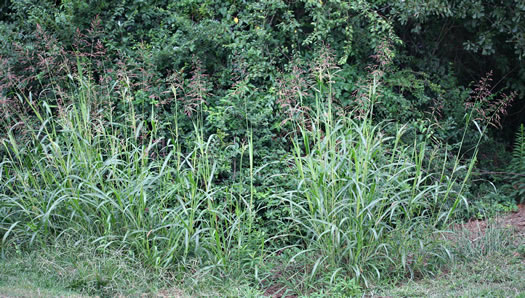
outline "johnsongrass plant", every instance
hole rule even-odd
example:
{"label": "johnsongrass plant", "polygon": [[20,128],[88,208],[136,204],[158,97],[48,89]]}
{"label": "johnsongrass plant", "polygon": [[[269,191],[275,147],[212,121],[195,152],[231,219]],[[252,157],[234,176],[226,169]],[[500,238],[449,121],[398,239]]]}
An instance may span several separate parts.
{"label": "johnsongrass plant", "polygon": [[[294,230],[300,240],[298,246],[299,252],[292,257],[292,261],[298,259],[311,261],[305,280],[311,282],[328,273],[331,282],[337,279],[339,275],[355,277],[368,286],[370,278],[378,280],[386,275],[390,277],[397,275],[402,278],[409,272],[410,276],[434,270],[434,264],[450,256],[448,249],[442,245],[441,231],[448,224],[458,206],[466,201],[462,193],[475,161],[475,156],[468,167],[461,164],[459,154],[453,162],[453,170],[446,170],[447,160],[443,162],[441,169],[431,169],[436,152],[427,152],[427,143],[407,143],[402,142],[405,126],[398,126],[395,136],[388,136],[384,133],[386,125],[396,125],[388,123],[373,124],[372,119],[377,83],[374,77],[369,93],[370,105],[365,116],[359,119],[351,113],[334,120],[334,109],[330,100],[331,96],[316,96],[317,108],[307,121],[296,124],[298,132],[292,138],[294,151],[290,163],[295,166],[291,179],[295,179],[297,187],[282,198],[290,205],[291,215],[289,220],[296,225]],[[332,90],[320,81],[318,90]]]}
{"label": "johnsongrass plant", "polygon": [[[241,151],[241,167],[246,175],[229,181],[232,185],[216,182],[217,162],[214,137],[203,134],[204,119],[200,110],[191,139],[184,139],[179,135],[178,118],[174,119],[173,136],[160,136],[157,129],[165,125],[156,119],[154,106],[147,120],[135,112],[132,95],[122,88],[120,101],[129,110],[117,119],[109,112],[95,109],[93,103],[98,101],[89,80],[79,74],[77,92],[69,95],[71,104],[54,113],[49,106],[35,106],[30,96],[26,100],[41,124],[35,129],[28,128],[25,139],[17,139],[12,130],[2,142],[3,158],[0,164],[0,237],[3,250],[16,246],[47,245],[66,235],[90,241],[102,249],[119,249],[154,269],[170,270],[180,278],[189,272],[195,276],[209,275],[220,279],[226,276],[247,276],[261,283],[273,274],[267,265],[275,263],[278,255],[290,248],[290,262],[300,260],[302,269],[293,276],[304,283],[310,283],[322,275],[329,276],[330,283],[348,277],[368,286],[370,280],[396,276],[400,278],[431,270],[435,261],[446,257],[448,250],[441,245],[439,234],[463,199],[462,192],[475,160],[467,168],[456,158],[452,171],[432,168],[426,143],[406,143],[402,140],[405,126],[399,126],[395,135],[387,136],[382,130],[389,123],[373,124],[372,119],[377,80],[373,80],[368,97],[370,101],[366,115],[353,118],[351,113],[337,117],[330,84],[323,86],[321,82],[316,90],[315,105],[309,116],[294,122],[290,142],[292,150],[289,157],[272,163],[272,167],[278,165],[287,181],[286,187],[278,186],[271,196],[281,203],[271,207],[257,202],[258,185],[254,183],[255,176],[264,172],[268,164],[256,165],[252,134],[246,136],[247,143]],[[271,208],[286,208],[287,216],[263,224],[280,226],[278,234],[263,233],[260,214]]]}
{"label": "johnsongrass plant", "polygon": [[[249,196],[226,191],[214,183],[215,159],[209,155],[212,137],[205,139],[196,127],[194,147],[183,153],[177,135],[161,144],[163,139],[157,135],[155,115],[143,121],[135,113],[127,94],[123,94],[122,101],[130,107],[124,118],[114,122],[112,114],[104,118],[91,109],[88,81],[82,81],[77,94],[70,95],[77,100],[58,115],[53,115],[49,109],[33,106],[31,98],[27,99],[41,123],[37,129],[28,129],[28,136],[22,145],[10,131],[9,138],[2,141],[4,155],[0,167],[0,237],[2,250],[15,246],[44,245],[66,235],[90,241],[104,249],[121,249],[154,268],[194,269],[221,272],[228,269],[230,264],[257,263],[261,241],[253,238],[246,227],[253,223],[253,213]],[[217,199],[226,197],[226,202]]]}

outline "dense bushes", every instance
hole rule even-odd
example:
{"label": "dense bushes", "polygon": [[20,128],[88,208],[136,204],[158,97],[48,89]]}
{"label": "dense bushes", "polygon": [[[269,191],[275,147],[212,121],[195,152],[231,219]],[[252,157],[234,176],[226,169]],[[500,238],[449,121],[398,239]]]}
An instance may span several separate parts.
{"label": "dense bushes", "polygon": [[[485,24],[496,18],[502,22],[491,24],[505,29],[514,26],[498,14],[508,10],[497,9],[488,14],[486,4],[463,1],[455,6],[439,1],[424,5],[413,0],[389,6],[381,1],[354,1],[347,3],[340,1],[258,1],[248,2],[203,0],[143,2],[139,1],[85,1],[37,2],[28,0],[13,2],[2,26],[3,68],[10,70],[3,77],[12,79],[2,83],[2,92],[12,103],[15,90],[31,91],[40,98],[51,80],[56,82],[62,74],[53,73],[62,60],[70,60],[69,67],[74,73],[75,55],[89,56],[95,70],[94,76],[97,81],[104,78],[109,88],[119,79],[108,75],[117,71],[120,60],[133,73],[131,82],[136,92],[135,103],[145,111],[156,105],[169,119],[173,114],[172,102],[165,95],[171,93],[169,85],[161,83],[176,75],[180,81],[192,81],[196,64],[207,74],[208,94],[205,116],[215,116],[222,120],[207,122],[207,134],[229,131],[240,127],[236,124],[224,128],[224,123],[236,123],[236,118],[231,112],[231,96],[241,75],[245,86],[253,86],[247,99],[260,113],[249,117],[257,137],[275,135],[283,120],[276,105],[282,73],[288,73],[297,63],[308,68],[315,64],[317,51],[329,44],[336,63],[342,68],[340,85],[336,85],[338,103],[352,110],[353,93],[357,92],[370,55],[374,54],[385,41],[392,45],[394,65],[388,69],[381,92],[385,99],[376,108],[377,119],[395,119],[406,123],[435,116],[443,128],[435,132],[446,140],[453,136],[454,127],[462,126],[463,106],[467,98],[463,85],[478,80],[492,69],[457,63],[451,68],[452,59],[445,49],[431,39],[443,29],[433,25],[442,17],[446,20],[470,20],[463,23],[467,32],[477,23]],[[513,60],[493,65],[498,79],[504,75],[512,85],[519,76],[505,75]],[[469,33],[453,31],[440,39],[445,46],[466,38]],[[513,33],[501,29],[502,33],[488,35],[494,38],[519,40],[519,31]],[[492,43],[483,33],[478,47],[488,48]],[[481,53],[496,56],[501,51],[492,49]],[[465,51],[475,49],[473,41],[465,44]],[[520,54],[520,42],[510,44]],[[24,78],[24,82],[13,83],[12,78]],[[234,140],[236,136],[231,135],[227,140]],[[500,56],[510,51],[505,48]],[[522,13],[516,9],[516,18]],[[411,33],[416,40],[409,39]]]}

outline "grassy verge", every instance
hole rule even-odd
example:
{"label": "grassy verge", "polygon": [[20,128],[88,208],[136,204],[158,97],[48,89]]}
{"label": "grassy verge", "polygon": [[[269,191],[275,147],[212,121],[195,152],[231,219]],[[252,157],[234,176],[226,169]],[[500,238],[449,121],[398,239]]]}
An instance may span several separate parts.
{"label": "grassy verge", "polygon": [[397,288],[382,292],[384,296],[405,297],[525,297],[525,264],[522,258],[507,254],[495,254],[469,263],[462,263],[453,265],[448,272],[444,272],[434,277],[429,277],[419,281],[410,281]]}
{"label": "grassy verge", "polygon": [[117,295],[136,296],[146,293],[153,293],[162,288],[166,288],[169,282],[168,274],[155,274],[121,252],[113,251],[109,253],[101,251],[87,243],[64,239],[50,246],[44,246],[28,251],[15,250],[3,257],[0,262],[0,294],[8,296],[113,296]]}
{"label": "grassy verge", "polygon": [[127,257],[123,252],[112,251],[108,253],[101,250],[89,243],[63,239],[50,246],[42,246],[29,251],[16,250],[11,252],[0,259],[0,297],[54,297],[58,296],[77,297],[113,297],[118,296],[135,297],[140,296],[155,297],[224,296],[253,297],[262,295],[262,291],[250,286],[244,276],[234,279],[219,280],[214,275],[188,275],[181,279],[175,280],[172,272],[166,271],[160,272],[145,267],[135,259]]}
{"label": "grassy verge", "polygon": [[[287,294],[302,295],[354,296],[382,280],[396,282],[434,272],[450,258],[447,245],[440,235],[465,199],[463,192],[475,162],[475,155],[470,162],[444,152],[444,160],[437,158],[439,149],[428,141],[405,136],[403,126],[396,126],[394,132],[372,121],[378,78],[374,73],[368,92],[366,108],[362,113],[336,111],[329,67],[326,81],[319,77],[313,110],[292,120],[293,128],[288,134],[290,151],[271,165],[256,161],[252,134],[247,121],[246,142],[240,150],[240,173],[225,182],[217,175],[220,154],[214,149],[218,136],[204,134],[202,114],[193,122],[194,131],[184,136],[179,133],[177,118],[173,119],[171,134],[161,135],[158,128],[162,126],[153,110],[147,119],[136,113],[131,94],[124,89],[120,104],[127,109],[124,115],[117,116],[108,111],[94,109],[91,81],[80,73],[76,77],[78,88],[69,95],[71,104],[55,114],[45,105],[38,108],[30,98],[26,100],[39,120],[39,126],[28,128],[26,138],[17,141],[12,130],[2,142],[3,155],[0,164],[0,237],[6,275],[3,279],[6,285],[16,284],[21,268],[41,284],[82,294],[106,296],[152,293],[247,296]],[[279,168],[279,174],[266,174],[265,169],[271,166]],[[283,216],[265,217],[269,212],[278,212]],[[267,205],[269,196],[273,205]]]}
{"label": "grassy verge", "polygon": [[[154,273],[136,261],[116,252],[109,254],[101,252],[89,244],[64,240],[52,246],[38,248],[30,252],[15,251],[0,260],[0,295],[11,297],[37,297],[66,296],[70,297],[109,296],[199,297],[204,296],[259,297],[280,294],[298,294],[293,283],[286,283],[281,280],[275,280],[256,287],[245,277],[218,279],[211,275],[187,275],[183,281],[176,281],[170,278],[170,272]],[[441,272],[415,280],[406,279],[396,286],[387,285],[391,282],[385,281],[366,290],[350,280],[339,279],[334,282],[332,287],[315,290],[311,289],[301,297],[343,297],[367,295],[373,297],[525,297],[525,241],[518,235],[514,234],[507,228],[491,228],[484,235],[474,237],[467,231],[459,231],[450,245],[456,258],[441,268]]]}
{"label": "grassy verge", "polygon": [[435,276],[428,276],[418,281],[408,281],[397,287],[377,292],[381,295],[399,297],[525,297],[525,241],[522,234],[511,232],[512,227],[499,228],[491,226],[482,234],[461,230],[451,246],[456,257],[454,261],[444,266],[441,273]]}

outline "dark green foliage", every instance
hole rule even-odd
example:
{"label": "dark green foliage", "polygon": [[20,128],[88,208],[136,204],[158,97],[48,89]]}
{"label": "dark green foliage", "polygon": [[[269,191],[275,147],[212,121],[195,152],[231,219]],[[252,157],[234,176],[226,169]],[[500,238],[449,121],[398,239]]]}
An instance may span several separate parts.
{"label": "dark green foliage", "polygon": [[[135,65],[136,80],[142,80],[136,102],[143,111],[150,111],[152,105],[157,105],[169,119],[173,114],[173,107],[160,97],[170,91],[169,83],[163,87],[157,83],[177,73],[181,80],[190,80],[195,61],[199,61],[212,89],[204,116],[221,120],[208,122],[206,129],[208,134],[244,129],[231,113],[232,95],[238,91],[238,78],[243,77],[241,85],[249,89],[249,95],[243,96],[249,106],[261,112],[249,123],[259,137],[275,135],[280,123],[285,120],[275,104],[281,72],[289,70],[299,58],[306,67],[314,65],[316,49],[323,45],[330,45],[337,63],[342,67],[340,85],[334,85],[337,97],[343,106],[349,108],[353,100],[352,94],[359,89],[369,57],[385,40],[396,45],[394,66],[388,70],[385,84],[381,87],[382,103],[377,106],[378,119],[393,119],[404,122],[435,116],[442,123],[444,138],[458,142],[455,127],[462,126],[464,112],[461,107],[467,99],[464,88],[459,85],[476,81],[491,69],[475,69],[471,66],[459,63],[442,47],[459,41],[456,25],[452,31],[434,25],[446,20],[445,26],[454,20],[471,20],[461,23],[467,31],[478,27],[477,22],[502,33],[495,34],[516,42],[496,44],[515,47],[520,58],[519,27],[516,22],[521,13],[519,9],[508,11],[504,5],[493,11],[488,4],[465,1],[452,5],[442,1],[425,2],[405,1],[389,5],[383,1],[353,1],[349,3],[341,1],[250,1],[246,2],[205,0],[165,1],[64,1],[58,2],[25,0],[10,3],[9,21],[1,26],[5,31],[5,51],[2,55],[16,77],[35,77],[29,83],[41,86],[9,86],[7,94],[17,87],[38,94],[48,86],[46,80],[59,80],[47,70],[36,68],[36,73],[27,73],[28,67],[38,65],[39,59],[34,55],[20,57],[10,44],[17,42],[25,51],[53,53],[38,43],[42,35],[37,29],[37,25],[51,38],[56,39],[56,50],[62,50],[70,58],[76,53],[92,53],[99,40],[104,48],[104,67],[97,61],[92,62],[97,68],[95,76],[116,69],[115,62],[119,60],[130,66]],[[507,73],[497,67],[513,64],[514,59],[494,65],[498,78]],[[481,48],[488,49],[494,42],[484,36]],[[229,142],[235,139],[237,133],[225,136]],[[485,54],[495,56],[500,52],[485,50]],[[438,38],[433,37],[440,32],[449,33]],[[57,53],[50,58],[65,59]],[[472,38],[471,33],[461,33],[466,37]],[[507,31],[516,26],[516,32]]]}
{"label": "dark green foliage", "polygon": [[510,172],[511,179],[510,183],[512,190],[512,195],[520,202],[525,202],[525,134],[524,125],[522,124],[517,132],[516,131],[515,142],[511,162],[508,168]]}

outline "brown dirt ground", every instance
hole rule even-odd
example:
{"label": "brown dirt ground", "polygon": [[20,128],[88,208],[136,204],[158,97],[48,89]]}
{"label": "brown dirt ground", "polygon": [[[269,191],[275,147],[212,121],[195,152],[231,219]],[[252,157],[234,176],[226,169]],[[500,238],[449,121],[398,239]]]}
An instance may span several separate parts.
{"label": "brown dirt ground", "polygon": [[[511,228],[517,235],[521,235],[525,237],[525,204],[519,204],[517,212],[512,212],[496,219],[495,223],[497,227],[507,228]],[[485,220],[472,220],[470,221],[459,225],[455,228],[462,228],[466,229],[471,232],[473,237],[482,236],[489,225],[489,221]]]}

